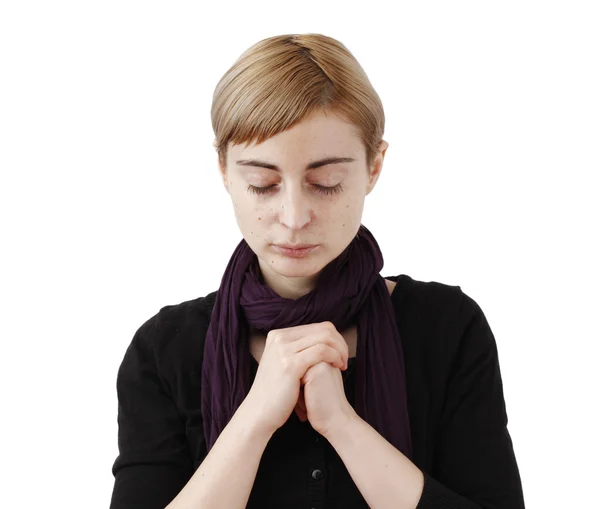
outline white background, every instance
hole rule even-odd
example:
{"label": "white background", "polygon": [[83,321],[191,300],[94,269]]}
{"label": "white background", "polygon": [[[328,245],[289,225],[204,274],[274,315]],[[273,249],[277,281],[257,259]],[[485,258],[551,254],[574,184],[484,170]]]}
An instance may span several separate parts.
{"label": "white background", "polygon": [[231,2],[77,1],[4,1],[0,8],[0,163],[2,363],[2,507],[107,508],[113,484],[111,468],[117,454],[117,369],[137,327],[163,307],[215,291],[233,249],[241,239],[230,202],[218,176],[209,112],[215,83],[242,52],[260,39],[286,33],[320,32],[342,41],[362,64],[384,104],[387,119],[385,137],[390,144],[380,182],[367,200],[362,222],[374,233],[385,256],[384,276],[403,273],[420,280],[458,285],[483,307],[498,344],[509,423],[528,508],[590,507],[598,498],[598,394],[599,238],[598,175],[600,168],[600,19],[595,2],[570,1],[338,2]]}

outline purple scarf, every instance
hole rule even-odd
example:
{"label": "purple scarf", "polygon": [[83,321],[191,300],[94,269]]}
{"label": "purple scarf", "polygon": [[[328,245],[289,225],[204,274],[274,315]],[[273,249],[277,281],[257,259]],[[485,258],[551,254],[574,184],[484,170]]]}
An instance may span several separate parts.
{"label": "purple scarf", "polygon": [[385,281],[379,274],[383,266],[383,256],[377,243],[369,230],[361,224],[357,235],[345,250],[325,267],[319,276],[316,287],[309,293],[297,299],[282,298],[263,282],[256,256],[244,239],[239,243],[229,262],[218,290],[206,337],[202,372],[201,403],[207,451],[211,449],[218,437],[251,389],[251,356],[249,348],[249,325],[266,335],[271,330],[330,320],[340,332],[353,325],[357,326],[355,409],[358,415],[410,459],[412,455],[412,449],[406,393],[404,358],[394,310]]}

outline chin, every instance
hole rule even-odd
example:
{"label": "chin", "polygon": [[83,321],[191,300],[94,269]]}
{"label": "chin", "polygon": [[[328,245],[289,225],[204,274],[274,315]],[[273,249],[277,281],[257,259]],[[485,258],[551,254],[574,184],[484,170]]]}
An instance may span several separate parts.
{"label": "chin", "polygon": [[288,277],[310,277],[315,275],[322,270],[323,266],[314,262],[300,259],[291,259],[289,260],[278,260],[269,265],[274,271],[283,276]]}
{"label": "chin", "polygon": [[322,257],[316,258],[289,258],[282,255],[271,256],[265,257],[266,265],[273,271],[279,275],[285,277],[312,277],[319,273],[326,265],[322,259]]}

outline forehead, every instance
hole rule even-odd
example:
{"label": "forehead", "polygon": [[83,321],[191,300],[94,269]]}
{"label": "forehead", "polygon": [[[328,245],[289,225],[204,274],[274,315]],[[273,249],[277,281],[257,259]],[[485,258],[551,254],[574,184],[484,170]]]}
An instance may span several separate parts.
{"label": "forehead", "polygon": [[329,156],[343,156],[359,158],[363,150],[362,142],[359,136],[358,128],[333,112],[324,113],[319,111],[304,119],[287,130],[277,134],[271,137],[260,144],[248,144],[230,145],[228,149],[228,157],[232,162],[237,159],[253,157],[287,159],[306,160]]}

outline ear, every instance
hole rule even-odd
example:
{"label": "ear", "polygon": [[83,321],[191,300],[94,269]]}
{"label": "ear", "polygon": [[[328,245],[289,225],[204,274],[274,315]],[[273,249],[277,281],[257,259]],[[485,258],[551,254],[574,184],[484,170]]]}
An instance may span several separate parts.
{"label": "ear", "polygon": [[369,179],[366,192],[366,195],[370,194],[374,187],[377,182],[382,170],[384,157],[388,147],[389,147],[389,143],[382,139],[378,146],[378,152],[375,157],[371,168],[369,172]]}

